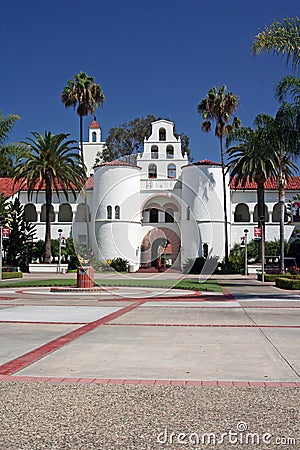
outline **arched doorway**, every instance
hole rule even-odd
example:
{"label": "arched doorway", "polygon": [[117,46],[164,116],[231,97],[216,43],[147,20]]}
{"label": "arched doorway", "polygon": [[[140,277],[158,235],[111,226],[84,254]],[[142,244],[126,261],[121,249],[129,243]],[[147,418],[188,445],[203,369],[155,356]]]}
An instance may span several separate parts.
{"label": "arched doorway", "polygon": [[181,266],[180,261],[180,238],[173,230],[166,228],[155,228],[148,232],[143,239],[141,249],[141,268],[155,267],[157,268],[162,267],[168,268],[171,267],[179,271]]}

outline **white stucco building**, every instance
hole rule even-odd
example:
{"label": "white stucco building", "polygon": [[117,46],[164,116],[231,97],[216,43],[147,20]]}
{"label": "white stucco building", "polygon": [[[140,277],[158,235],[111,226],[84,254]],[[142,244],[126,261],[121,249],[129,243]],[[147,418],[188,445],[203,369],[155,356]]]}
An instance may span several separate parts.
{"label": "white stucco building", "polygon": [[[94,167],[95,158],[102,154],[105,143],[101,141],[101,129],[95,118],[89,128],[89,141],[84,144],[84,160],[90,176],[87,182],[87,200],[89,208],[89,234],[86,227],[84,199],[80,194],[77,199],[66,201],[63,194],[59,198],[53,195],[53,213],[52,238],[58,238],[58,229],[62,229],[65,237],[72,235],[77,242],[85,243],[89,241],[95,256],[99,261],[121,257],[128,260],[133,270],[160,264],[178,269],[190,258],[200,256],[223,257],[224,245],[224,224],[222,178],[221,164],[206,160],[192,164],[188,162],[187,155],[182,155],[180,138],[174,136],[174,124],[166,120],[159,120],[152,123],[152,133],[144,142],[144,152],[137,155],[135,165],[124,160],[98,164]],[[255,184],[250,184],[244,189],[234,189],[229,186],[229,176],[227,176],[227,206],[229,246],[240,241],[246,227],[249,231],[248,240],[254,239],[254,229],[257,225],[257,201]],[[37,225],[37,238],[44,239],[45,215],[44,194],[40,193],[34,202],[29,201],[25,191],[13,193],[11,181],[2,179],[0,183],[0,187],[6,196],[19,195],[29,219]],[[266,183],[266,239],[271,240],[279,237],[279,217],[277,183]],[[291,200],[300,190],[300,179],[294,176],[287,189],[286,199]],[[287,223],[285,227],[285,236],[288,241],[295,236],[299,222]]]}

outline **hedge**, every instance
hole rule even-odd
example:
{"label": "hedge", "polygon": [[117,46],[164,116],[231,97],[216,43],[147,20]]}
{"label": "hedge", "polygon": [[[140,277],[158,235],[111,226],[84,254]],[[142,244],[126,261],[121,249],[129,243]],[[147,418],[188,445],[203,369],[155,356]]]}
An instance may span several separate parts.
{"label": "hedge", "polygon": [[277,278],[275,282],[276,287],[289,290],[300,290],[300,279],[291,279],[284,277],[280,278]]}
{"label": "hedge", "polygon": [[21,272],[2,272],[2,279],[8,279],[17,278],[21,278],[23,277],[23,273]]}
{"label": "hedge", "polygon": [[[283,277],[287,279],[295,276],[288,273],[284,274],[285,275],[279,274],[269,274],[265,273],[264,280],[267,282],[277,282],[275,281],[279,278],[283,278]],[[262,280],[262,276],[260,272],[257,277],[257,278],[260,282]]]}

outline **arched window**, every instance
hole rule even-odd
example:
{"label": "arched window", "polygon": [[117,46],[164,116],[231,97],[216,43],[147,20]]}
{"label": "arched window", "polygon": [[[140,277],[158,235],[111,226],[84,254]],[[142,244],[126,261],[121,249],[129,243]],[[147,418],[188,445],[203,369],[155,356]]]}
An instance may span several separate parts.
{"label": "arched window", "polygon": [[58,218],[58,222],[72,222],[73,218],[72,210],[70,204],[66,203],[64,203],[60,205],[59,209]]}
{"label": "arched window", "polygon": [[[272,222],[280,222],[280,203],[278,203],[274,205],[272,213]],[[286,209],[286,206],[284,206],[284,221],[288,221],[288,217]]]}
{"label": "arched window", "polygon": [[152,146],[151,149],[151,159],[158,159],[158,147],[156,146]]}
{"label": "arched window", "polygon": [[96,142],[97,138],[97,136],[96,132],[92,132],[92,142]]}
{"label": "arched window", "polygon": [[115,219],[120,219],[120,206],[116,205],[118,206],[115,206]]}
{"label": "arched window", "polygon": [[148,168],[148,178],[157,178],[157,166],[154,164],[150,164]]}
{"label": "arched window", "polygon": [[247,204],[241,203],[236,206],[234,216],[234,222],[250,222],[250,217],[249,208]]}
{"label": "arched window", "polygon": [[166,155],[167,159],[173,159],[174,157],[174,149],[172,145],[168,145],[166,151]]}
{"label": "arched window", "polygon": [[90,222],[90,212],[89,207],[88,205],[84,203],[80,203],[77,207],[77,209],[75,217],[75,222]]}
{"label": "arched window", "polygon": [[159,141],[166,141],[166,132],[165,128],[160,128],[159,131]]}
{"label": "arched window", "polygon": [[107,207],[107,219],[112,219],[112,207],[113,206],[109,205]]}
{"label": "arched window", "polygon": [[174,210],[173,212],[172,208],[168,208],[167,210],[166,208],[165,215],[165,222],[170,223],[174,222]]}
{"label": "arched window", "polygon": [[[258,216],[258,205],[256,204],[254,209],[253,220],[254,222],[258,222],[259,217]],[[265,215],[264,213],[265,222],[269,222],[269,214],[267,206],[265,204]]]}
{"label": "arched window", "polygon": [[[46,222],[46,204],[43,204],[41,210],[41,216],[40,221],[42,222]],[[51,222],[55,222],[55,215],[53,205],[51,205]]]}
{"label": "arched window", "polygon": [[24,212],[26,221],[33,222],[37,222],[37,215],[36,208],[34,204],[26,204],[24,208]]}
{"label": "arched window", "polygon": [[176,168],[175,164],[169,164],[167,170],[167,174],[168,178],[176,178]]}
{"label": "arched window", "polygon": [[156,208],[151,208],[149,214],[149,222],[152,223],[158,223],[158,209]]}

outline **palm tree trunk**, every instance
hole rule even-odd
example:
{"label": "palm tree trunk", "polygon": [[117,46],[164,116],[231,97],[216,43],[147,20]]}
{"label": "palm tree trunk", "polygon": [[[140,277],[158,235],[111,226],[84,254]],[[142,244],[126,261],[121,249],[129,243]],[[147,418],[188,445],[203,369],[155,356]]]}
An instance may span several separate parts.
{"label": "palm tree trunk", "polygon": [[83,164],[83,117],[82,115],[78,116],[80,117],[80,150],[82,162]]}
{"label": "palm tree trunk", "polygon": [[285,271],[284,256],[285,258],[284,237],[284,228],[285,208],[285,191],[284,184],[280,182],[279,185],[279,195],[280,215],[280,272],[282,275]]}
{"label": "palm tree trunk", "polygon": [[224,225],[225,247],[225,271],[229,273],[229,259],[228,240],[228,229],[227,208],[227,203],[226,184],[225,167],[224,158],[223,143],[223,139],[221,135],[220,140],[221,159],[222,169],[223,193],[223,197],[224,219]]}
{"label": "palm tree trunk", "polygon": [[263,233],[264,239],[261,239],[259,243],[258,244],[258,261],[261,262],[262,260],[262,249],[265,244],[264,240],[265,240],[265,218],[265,197],[264,180],[256,180],[257,184],[257,194],[258,216],[258,227],[263,228]]}
{"label": "palm tree trunk", "polygon": [[[84,194],[85,198],[84,202],[85,206],[85,213],[86,229],[87,237],[86,241],[87,253],[90,253],[91,249],[90,234],[89,213],[87,199],[87,193],[84,188]],[[83,143],[83,117],[84,116],[80,115],[80,150],[82,162],[82,164],[84,164]]]}
{"label": "palm tree trunk", "polygon": [[45,249],[44,262],[50,264],[51,262],[51,227],[52,205],[52,189],[50,180],[46,179],[46,188],[45,192],[46,200],[46,222],[45,243]]}

